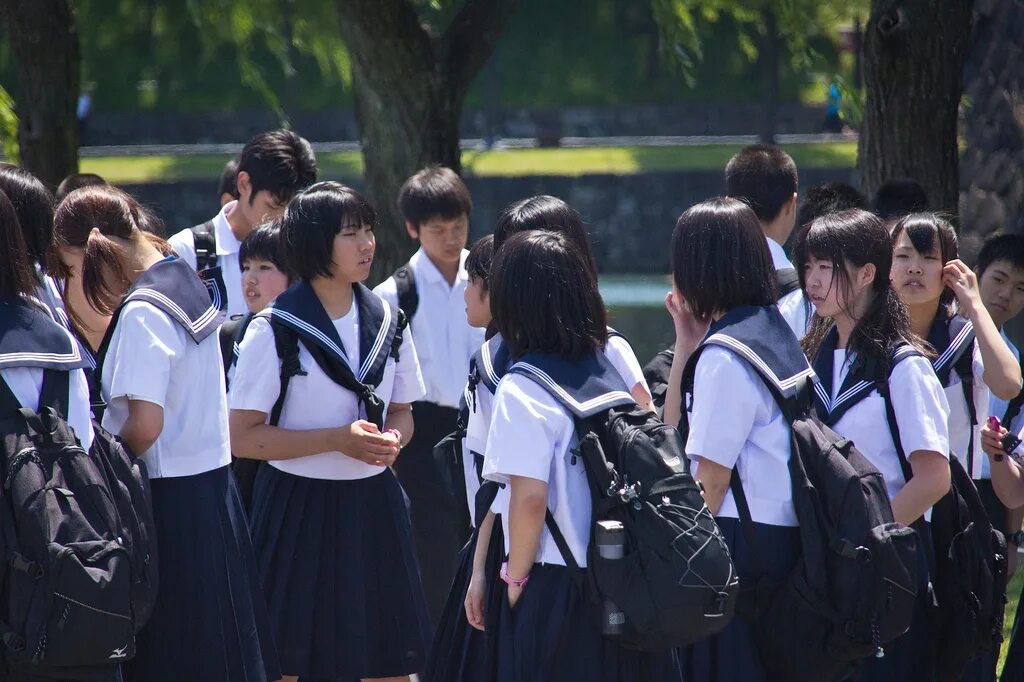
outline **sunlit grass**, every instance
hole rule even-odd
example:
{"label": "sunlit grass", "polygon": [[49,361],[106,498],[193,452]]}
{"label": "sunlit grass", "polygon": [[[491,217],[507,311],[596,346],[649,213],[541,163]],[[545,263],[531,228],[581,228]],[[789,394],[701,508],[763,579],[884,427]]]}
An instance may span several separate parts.
{"label": "sunlit grass", "polygon": [[1024,571],[1018,570],[1010,582],[1007,591],[1009,599],[1005,613],[1004,628],[1004,642],[1001,651],[997,667],[998,675],[1001,675],[1011,636],[1014,621],[1019,604],[1019,600],[1024,582]]}
{"label": "sunlit grass", "polygon": [[[484,151],[466,150],[462,159],[466,175],[484,177],[540,175],[571,176],[594,174],[629,175],[638,173],[701,170],[720,170],[741,145],[707,145],[701,146],[647,147],[543,148]],[[99,174],[112,183],[127,184],[217,178],[229,157],[222,155],[190,155],[184,156],[155,155],[151,156],[89,157],[81,159],[81,171]],[[835,142],[785,145],[799,167],[853,167],[856,162],[856,142]],[[361,176],[363,169],[362,156],[357,152],[331,152],[318,155],[321,178],[351,178]]]}

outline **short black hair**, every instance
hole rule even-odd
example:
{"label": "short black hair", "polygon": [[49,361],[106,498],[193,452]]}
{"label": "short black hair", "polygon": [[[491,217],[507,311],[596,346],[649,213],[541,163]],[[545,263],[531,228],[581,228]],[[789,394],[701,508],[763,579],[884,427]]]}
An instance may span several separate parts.
{"label": "short black hair", "polygon": [[804,192],[797,216],[797,229],[805,228],[816,219],[824,215],[852,209],[859,209],[864,210],[868,208],[867,198],[856,188],[846,183],[840,182],[830,182],[812,186]]}
{"label": "short black hair", "polygon": [[777,218],[786,202],[790,200],[798,190],[798,174],[796,164],[788,154],[774,145],[753,145],[744,148],[731,158],[725,169],[726,189],[727,196],[745,201],[753,210],[759,220],[764,223],[771,222]]}
{"label": "short black hair", "polygon": [[507,206],[498,217],[494,233],[494,249],[496,254],[511,236],[519,232],[541,230],[563,234],[573,241],[584,256],[589,268],[596,278],[597,274],[597,266],[591,250],[588,236],[581,215],[565,201],[551,195],[536,195],[513,203]]}
{"label": "short black hair", "polygon": [[52,246],[53,236],[54,198],[42,181],[26,170],[18,167],[6,165],[0,168],[0,191],[4,192],[15,210],[29,258],[36,265],[44,266]]}
{"label": "short black hair", "polygon": [[597,281],[587,266],[584,256],[575,242],[566,235],[547,231],[532,231],[513,234],[496,254],[491,273],[490,301],[494,327],[501,334],[513,358],[532,352],[552,353],[569,360],[579,360],[588,353],[603,348],[607,340],[606,311],[598,289]]}
{"label": "short black hair", "polygon": [[332,181],[324,181],[315,184],[295,196],[289,204],[281,220],[281,235],[286,261],[297,276],[309,280],[318,277],[331,277],[333,246],[335,236],[346,226],[376,225],[376,213],[370,203],[358,192],[340,183]]}
{"label": "short black hair", "polygon": [[721,197],[695,204],[680,216],[672,234],[671,255],[673,277],[676,287],[698,319],[708,319],[714,314],[742,306],[760,306],[771,305],[777,302],[776,272],[760,223],[749,205],[737,199]]}
{"label": "short black hair", "polygon": [[58,186],[55,195],[55,202],[60,203],[69,194],[73,191],[84,187],[95,186],[107,186],[108,184],[104,178],[97,174],[93,173],[74,173],[64,178]]}
{"label": "short black hair", "polygon": [[22,231],[14,207],[4,192],[0,190],[0,262],[4,263],[0,271],[0,297],[9,298],[25,295],[31,295],[35,293],[37,282],[34,276],[31,264],[26,256],[26,248]]}
{"label": "short black hair", "polygon": [[470,217],[472,210],[472,200],[468,189],[458,174],[449,168],[441,166],[431,166],[421,170],[406,180],[398,194],[398,207],[405,220],[418,230],[422,224],[435,217],[451,220],[463,216]]}
{"label": "short black hair", "polygon": [[1015,268],[1024,270],[1024,235],[1018,234],[1002,234],[990,238],[985,241],[977,257],[975,269],[979,277],[994,263],[998,261],[1007,261]]}
{"label": "short black hair", "polygon": [[317,178],[317,167],[314,153],[308,141],[292,131],[279,129],[256,134],[245,146],[238,159],[238,172],[248,173],[252,189],[250,204],[258,192],[266,190],[279,202],[286,203],[298,192],[314,183]]}
{"label": "short black hair", "polygon": [[224,194],[228,194],[237,200],[239,197],[237,187],[237,176],[239,165],[238,158],[231,158],[225,165],[220,176],[218,186],[218,198],[222,197]]}
{"label": "short black hair", "polygon": [[470,250],[465,261],[465,266],[469,278],[479,281],[484,292],[489,290],[489,280],[494,254],[494,235],[487,235],[475,243]]}
{"label": "short black hair", "polygon": [[924,212],[929,210],[929,202],[927,194],[919,182],[911,178],[894,178],[886,181],[876,191],[873,202],[873,212],[884,220],[899,218],[912,214]]}
{"label": "short black hair", "polygon": [[238,254],[239,265],[243,267],[248,260],[262,260],[272,263],[276,268],[287,276],[290,281],[294,280],[295,276],[286,259],[282,241],[281,220],[274,220],[257,226],[242,242]]}

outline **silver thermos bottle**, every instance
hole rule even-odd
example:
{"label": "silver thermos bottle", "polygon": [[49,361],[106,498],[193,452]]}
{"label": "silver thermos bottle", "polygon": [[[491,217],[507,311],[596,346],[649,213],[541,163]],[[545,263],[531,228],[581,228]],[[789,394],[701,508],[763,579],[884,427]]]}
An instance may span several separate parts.
{"label": "silver thermos bottle", "polygon": [[[625,536],[624,527],[621,522],[609,520],[597,521],[595,536],[599,556],[606,560],[618,560],[623,558],[625,548],[624,544]],[[602,606],[603,615],[602,624],[602,631],[604,635],[619,635],[625,632],[625,615],[610,599],[605,599]]]}

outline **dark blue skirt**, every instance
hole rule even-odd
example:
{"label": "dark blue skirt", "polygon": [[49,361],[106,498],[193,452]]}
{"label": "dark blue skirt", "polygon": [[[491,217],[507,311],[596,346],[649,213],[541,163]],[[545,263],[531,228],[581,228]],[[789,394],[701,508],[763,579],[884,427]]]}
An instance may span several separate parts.
{"label": "dark blue skirt", "polygon": [[269,682],[281,676],[266,608],[256,572],[256,564],[242,503],[227,465],[199,475],[150,480],[159,554],[160,580],[158,598],[150,620],[137,637],[137,656],[124,666],[124,679],[129,682],[191,681],[204,682]]}
{"label": "dark blue skirt", "polygon": [[[681,657],[684,679],[688,682],[761,682],[767,680],[748,623],[737,614],[722,631],[681,650]],[[730,550],[740,580],[757,572],[781,580],[792,570],[800,555],[800,544],[799,528],[753,523],[759,551],[755,558],[750,551],[737,518],[718,518],[717,522]]]}
{"label": "dark blue skirt", "polygon": [[369,478],[350,480],[313,479],[286,473],[267,465],[256,476],[253,501],[252,533],[260,575],[280,653],[282,674],[299,676],[305,681],[398,676],[422,671],[430,641],[430,624],[419,576],[408,514],[401,487],[390,469]]}
{"label": "dark blue skirt", "polygon": [[519,601],[513,610],[508,603],[506,583],[497,580],[487,610],[487,628],[495,634],[494,662],[496,667],[495,681],[504,682],[679,682],[683,680],[675,652],[649,654],[625,650],[602,636],[597,619],[586,607],[565,566],[546,564],[535,564]]}

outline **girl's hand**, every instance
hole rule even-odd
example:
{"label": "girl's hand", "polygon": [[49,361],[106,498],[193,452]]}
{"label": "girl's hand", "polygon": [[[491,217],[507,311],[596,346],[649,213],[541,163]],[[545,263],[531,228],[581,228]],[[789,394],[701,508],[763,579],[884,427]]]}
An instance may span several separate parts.
{"label": "girl's hand", "polygon": [[508,585],[508,602],[510,607],[514,609],[521,598],[524,588],[513,585]]}
{"label": "girl's hand", "polygon": [[983,424],[981,428],[982,446],[983,450],[990,456],[1003,455],[1004,453],[1001,440],[1004,435],[1008,433],[1007,429],[1001,427],[997,430],[990,428],[987,424]]}
{"label": "girl's hand", "polygon": [[685,300],[673,289],[666,295],[665,306],[673,320],[676,336],[676,346],[684,348],[691,352],[695,349],[705,335],[711,320],[702,321],[697,319],[688,306]]}
{"label": "girl's hand", "polygon": [[958,258],[947,263],[943,269],[943,283],[954,292],[960,309],[965,315],[973,320],[974,316],[983,307],[976,275],[968,266]]}
{"label": "girl's hand", "polygon": [[338,450],[348,456],[373,465],[386,466],[393,464],[399,453],[397,438],[392,434],[381,434],[376,425],[365,420],[358,420],[349,425],[338,429],[336,441]]}
{"label": "girl's hand", "polygon": [[473,627],[481,631],[485,630],[484,618],[485,616],[484,606],[485,596],[485,578],[483,574],[479,572],[474,572],[472,576],[469,584],[464,602],[464,606],[468,623]]}

